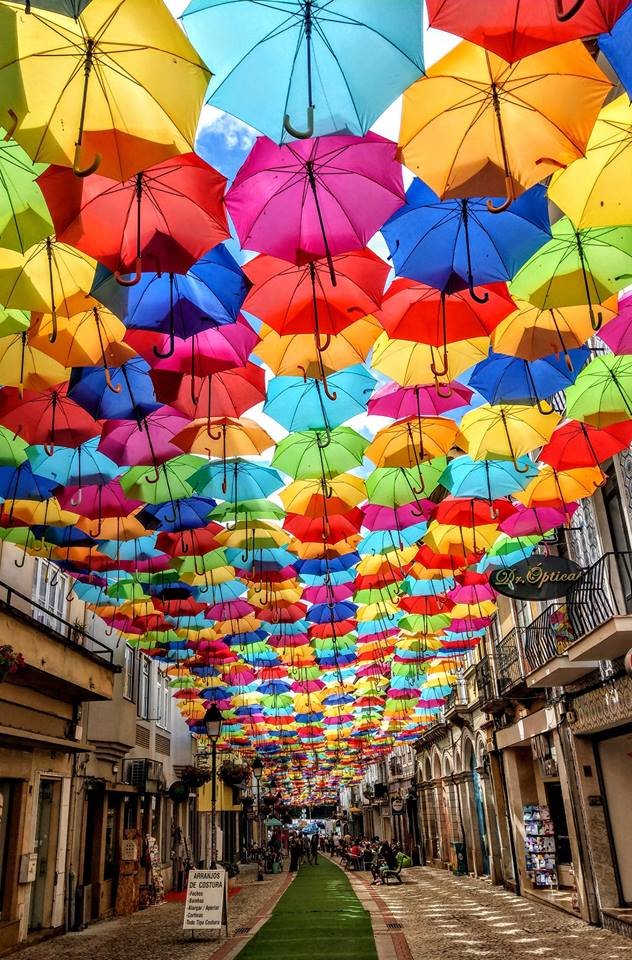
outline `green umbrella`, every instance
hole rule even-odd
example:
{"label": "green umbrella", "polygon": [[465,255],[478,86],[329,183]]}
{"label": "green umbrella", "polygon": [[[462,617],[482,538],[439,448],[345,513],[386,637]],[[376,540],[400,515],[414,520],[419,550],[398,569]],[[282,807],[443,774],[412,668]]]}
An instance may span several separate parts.
{"label": "green umbrella", "polygon": [[331,478],[339,475],[362,464],[364,452],[368,445],[368,441],[350,427],[343,426],[330,430],[312,430],[291,434],[278,444],[271,465],[296,479],[310,479],[322,477]]}
{"label": "green umbrella", "polygon": [[265,499],[242,500],[236,503],[224,502],[217,505],[209,515],[210,519],[220,522],[229,521],[235,521],[239,518],[253,519],[281,519],[285,517],[285,509]]}
{"label": "green umbrella", "polygon": [[582,420],[600,429],[622,420],[632,417],[632,356],[604,354],[596,357],[581,371],[573,385],[566,390],[567,418]]}
{"label": "green umbrella", "polygon": [[120,579],[106,589],[106,595],[115,599],[136,601],[151,600],[145,591],[144,586],[134,577],[127,579]]}
{"label": "green umbrella", "polygon": [[158,466],[158,481],[154,483],[156,471],[145,466],[132,467],[124,474],[120,478],[121,487],[129,498],[143,501],[149,504],[160,504],[193,496],[194,490],[188,480],[199,467],[201,462],[199,458],[188,455],[174,458]]}
{"label": "green umbrella", "polygon": [[46,164],[34,164],[24,151],[15,141],[2,139],[5,132],[0,126],[0,248],[10,249],[22,253],[54,232],[51,218],[44,198],[35,178],[46,169]]}
{"label": "green umbrella", "polygon": [[19,465],[27,460],[27,451],[28,444],[18,436],[10,429],[0,426],[0,466],[18,467]]}
{"label": "green umbrella", "polygon": [[14,308],[8,309],[0,306],[0,337],[11,336],[22,333],[29,330],[30,325],[30,312],[19,310]]}
{"label": "green umbrella", "polygon": [[371,473],[366,482],[367,496],[370,503],[394,508],[429,497],[437,486],[440,478],[447,465],[447,458],[440,457],[425,462],[412,468],[397,467],[393,468],[378,468]]}
{"label": "green umbrella", "polygon": [[451,622],[451,617],[446,614],[427,615],[421,614],[410,614],[400,619],[398,625],[399,629],[414,633],[429,634],[434,633],[449,626]]}
{"label": "green umbrella", "polygon": [[531,257],[518,272],[510,285],[510,291],[515,298],[528,301],[542,309],[580,305],[588,305],[593,326],[596,331],[601,324],[598,310],[593,309],[632,282],[632,226],[606,227],[577,230],[568,218],[562,218],[552,226],[552,238]]}
{"label": "green umbrella", "polygon": [[177,558],[171,565],[179,574],[202,575],[205,573],[228,565],[224,550],[220,549],[216,549],[202,555]]}
{"label": "green umbrella", "polygon": [[507,535],[501,534],[491,549],[487,551],[489,557],[501,557],[508,556],[519,551],[525,551],[541,542],[542,538],[540,534],[518,537],[511,537]]}
{"label": "green umbrella", "polygon": [[378,603],[385,600],[392,600],[398,596],[400,592],[400,583],[389,583],[377,588],[362,589],[356,592],[353,599],[354,602],[360,604],[371,604]]}

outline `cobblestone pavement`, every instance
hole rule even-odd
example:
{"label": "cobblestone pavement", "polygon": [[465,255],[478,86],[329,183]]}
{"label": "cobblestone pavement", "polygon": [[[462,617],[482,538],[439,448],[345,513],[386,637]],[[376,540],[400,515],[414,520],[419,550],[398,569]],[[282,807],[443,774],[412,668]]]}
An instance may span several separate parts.
{"label": "cobblestone pavement", "polygon": [[540,905],[481,880],[454,876],[444,871],[427,868],[412,868],[405,871],[405,884],[372,887],[402,926],[414,960],[448,960],[468,958],[486,960],[532,960],[536,957],[552,960],[629,960],[632,956],[632,941],[599,928],[591,927],[575,917],[545,905]]}
{"label": "cobblestone pavement", "polygon": [[[184,906],[183,902],[167,902],[127,917],[96,923],[82,931],[51,939],[20,951],[15,958],[21,960],[143,960],[206,960],[225,943],[225,936],[220,940],[213,935],[197,935],[192,942],[190,932],[185,933],[182,929]],[[229,932],[248,924],[277,892],[285,879],[286,874],[266,876],[263,882],[256,882],[256,866],[242,867],[237,881],[242,890],[229,899]]]}

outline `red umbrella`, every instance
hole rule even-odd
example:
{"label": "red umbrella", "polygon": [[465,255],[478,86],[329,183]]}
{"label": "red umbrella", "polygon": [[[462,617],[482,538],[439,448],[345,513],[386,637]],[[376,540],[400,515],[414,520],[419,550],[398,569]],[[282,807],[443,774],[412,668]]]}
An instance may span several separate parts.
{"label": "red umbrella", "polygon": [[81,407],[67,396],[68,385],[64,383],[39,392],[10,387],[5,387],[0,390],[0,424],[11,429],[15,435],[19,435],[30,444],[42,444],[47,454],[52,455],[55,445],[75,448],[101,433],[101,424]]}
{"label": "red umbrella", "polygon": [[191,419],[219,417],[227,417],[238,418],[252,407],[264,401],[266,393],[264,368],[248,361],[243,367],[237,367],[214,373],[204,377],[195,377],[168,370],[154,370],[150,373],[156,396],[161,403],[169,405]]}
{"label": "red umbrella", "polygon": [[315,518],[294,514],[288,514],[283,524],[283,528],[304,543],[316,543],[322,541],[332,543],[337,542],[358,533],[362,522],[362,511],[356,508],[344,514],[325,515]]}
{"label": "red umbrella", "polygon": [[217,548],[219,545],[215,536],[224,529],[221,525],[213,522],[205,527],[175,532],[162,532],[158,535],[155,548],[172,557],[201,556]]}
{"label": "red umbrella", "polygon": [[630,0],[487,0],[475,4],[468,0],[427,0],[430,25],[470,40],[512,62],[546,48],[572,40],[593,37],[609,31],[629,5]]}
{"label": "red umbrella", "polygon": [[327,335],[339,333],[355,321],[379,309],[390,266],[369,249],[333,257],[336,283],[334,287],[326,260],[315,260],[306,265],[296,266],[271,256],[258,256],[244,266],[244,271],[253,284],[244,303],[244,308],[259,318],[281,335],[320,332]]}
{"label": "red umbrella", "polygon": [[391,338],[429,344],[439,347],[451,342],[479,337],[489,336],[496,326],[516,308],[505,283],[497,283],[474,288],[479,300],[473,299],[467,290],[449,294],[413,280],[401,278],[394,281],[385,295],[378,317],[381,324]]}
{"label": "red umbrella", "polygon": [[591,467],[598,466],[603,462],[632,444],[632,421],[627,420],[612,424],[602,429],[577,421],[571,421],[555,430],[550,440],[542,449],[539,456],[541,461],[560,471],[582,467]]}
{"label": "red umbrella", "polygon": [[38,179],[53,219],[57,238],[88,254],[116,273],[120,283],[122,273],[134,273],[133,279],[124,281],[125,285],[137,283],[143,269],[159,273],[184,273],[207,251],[230,236],[223,204],[226,179],[194,153],[166,160],[137,174],[123,183],[95,174],[86,178],[77,178],[69,168],[50,166]]}
{"label": "red umbrella", "polygon": [[446,497],[436,507],[433,519],[443,524],[467,527],[474,527],[478,525],[497,524],[513,514],[516,508],[506,499],[501,498],[491,502],[486,499]]}

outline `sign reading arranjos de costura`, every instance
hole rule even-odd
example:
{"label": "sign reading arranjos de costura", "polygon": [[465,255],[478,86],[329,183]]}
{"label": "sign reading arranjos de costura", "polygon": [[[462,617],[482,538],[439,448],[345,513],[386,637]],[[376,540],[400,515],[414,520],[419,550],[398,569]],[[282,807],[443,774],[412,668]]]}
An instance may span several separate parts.
{"label": "sign reading arranjos de costura", "polygon": [[525,600],[546,600],[565,596],[571,588],[579,582],[584,574],[582,568],[572,561],[561,557],[553,556],[546,557],[533,556],[523,560],[511,567],[494,570],[490,577],[490,583],[497,592],[513,598]]}
{"label": "sign reading arranjos de costura", "polygon": [[189,874],[187,893],[183,925],[183,930],[220,930],[225,921],[225,915],[226,872],[223,868],[204,870],[192,870]]}

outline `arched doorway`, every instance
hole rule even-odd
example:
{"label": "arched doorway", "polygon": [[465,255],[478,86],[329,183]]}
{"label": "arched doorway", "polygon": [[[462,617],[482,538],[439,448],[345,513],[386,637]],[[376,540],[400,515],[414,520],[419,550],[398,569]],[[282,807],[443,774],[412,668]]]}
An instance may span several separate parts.
{"label": "arched doorway", "polygon": [[474,750],[469,743],[466,748],[469,752],[469,767],[472,777],[474,806],[478,828],[477,832],[479,840],[482,869],[483,874],[489,875],[490,871],[489,846],[489,842],[485,812],[483,794],[483,785],[478,770],[476,755]]}

